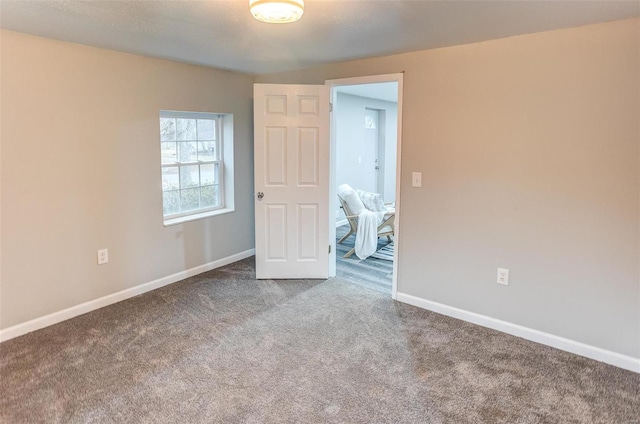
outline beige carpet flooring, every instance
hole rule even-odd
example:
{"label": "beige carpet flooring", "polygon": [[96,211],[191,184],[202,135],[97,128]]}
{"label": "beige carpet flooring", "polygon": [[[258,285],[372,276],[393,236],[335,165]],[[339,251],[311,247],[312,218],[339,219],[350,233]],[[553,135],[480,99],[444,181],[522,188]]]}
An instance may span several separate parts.
{"label": "beige carpet flooring", "polygon": [[511,336],[392,301],[388,295],[341,280],[255,281],[253,257],[0,344],[0,423],[617,423],[637,423],[640,415],[640,375]]}

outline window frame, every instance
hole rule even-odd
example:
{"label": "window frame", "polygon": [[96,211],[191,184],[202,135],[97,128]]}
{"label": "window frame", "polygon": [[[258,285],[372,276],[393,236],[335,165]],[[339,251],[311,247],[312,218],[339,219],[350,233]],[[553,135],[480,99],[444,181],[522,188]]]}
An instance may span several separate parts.
{"label": "window frame", "polygon": [[[177,167],[178,171],[178,181],[183,167],[197,165],[198,169],[199,183],[193,188],[202,189],[201,180],[202,171],[201,165],[213,164],[218,166],[217,181],[212,186],[217,186],[219,205],[164,215],[164,195],[165,191],[161,183],[161,193],[162,213],[164,225],[167,226],[226,213],[233,212],[233,195],[228,196],[228,192],[233,190],[233,176],[232,172],[233,166],[233,115],[224,113],[197,112],[183,111],[160,110],[157,128],[161,129],[160,123],[162,118],[179,119],[206,119],[215,121],[215,133],[216,159],[183,162],[179,160],[178,146],[179,140],[167,141],[176,143],[176,163],[163,163],[161,155],[160,160],[160,170],[161,180],[164,168]],[[159,141],[161,149],[164,142],[160,133]],[[196,149],[200,142],[196,134]],[[179,187],[176,191],[184,190]]]}

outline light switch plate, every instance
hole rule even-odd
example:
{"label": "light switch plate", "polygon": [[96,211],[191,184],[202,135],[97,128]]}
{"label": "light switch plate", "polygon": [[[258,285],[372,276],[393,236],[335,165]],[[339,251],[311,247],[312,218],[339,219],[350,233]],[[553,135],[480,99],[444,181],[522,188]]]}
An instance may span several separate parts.
{"label": "light switch plate", "polygon": [[412,175],[412,186],[415,187],[422,187],[422,173],[420,172],[413,172]]}

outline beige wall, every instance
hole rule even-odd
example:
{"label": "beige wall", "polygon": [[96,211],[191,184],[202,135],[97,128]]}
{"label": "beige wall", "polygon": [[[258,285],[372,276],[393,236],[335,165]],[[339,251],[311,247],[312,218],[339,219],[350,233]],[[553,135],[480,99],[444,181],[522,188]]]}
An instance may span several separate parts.
{"label": "beige wall", "polygon": [[[399,291],[640,358],[640,21],[629,20],[474,44],[338,64],[290,73],[257,77],[255,82],[322,83],[327,79],[405,71],[404,91],[401,258],[399,265]],[[251,77],[1,31],[0,42],[1,242],[0,329],[252,248],[253,244]],[[166,228],[162,226],[157,119],[160,108],[234,113],[236,170],[236,213]],[[508,288],[495,283],[497,266],[511,269]],[[97,267],[96,249],[109,247],[110,264]],[[410,188],[410,172],[423,171],[423,189]]]}
{"label": "beige wall", "polygon": [[[404,118],[403,125],[399,291],[628,355],[640,358],[640,63],[640,21],[635,19],[421,52],[343,63],[295,72],[257,77],[257,82],[298,83],[322,83],[327,79],[404,72]],[[510,268],[510,286],[498,286],[496,282],[496,267]],[[410,187],[410,175],[414,170],[423,172],[423,188]]]}
{"label": "beige wall", "polygon": [[[2,253],[0,297],[0,327],[4,328],[249,249],[254,247],[253,224],[252,77],[244,75],[132,55],[2,31],[1,36],[1,135]],[[234,113],[235,130],[235,213],[164,228],[162,217],[158,112],[162,109]],[[96,250],[100,248],[109,248],[110,263],[96,266]]]}

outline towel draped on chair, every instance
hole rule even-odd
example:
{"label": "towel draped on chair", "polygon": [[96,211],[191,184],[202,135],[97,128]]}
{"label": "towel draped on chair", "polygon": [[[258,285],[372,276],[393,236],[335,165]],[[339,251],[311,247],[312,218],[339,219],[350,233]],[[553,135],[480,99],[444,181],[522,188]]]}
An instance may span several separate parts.
{"label": "towel draped on chair", "polygon": [[358,257],[363,260],[365,259],[376,251],[378,238],[377,235],[378,217],[376,212],[370,211],[366,209],[363,209],[358,216],[358,228],[356,233],[355,248],[355,252]]}

